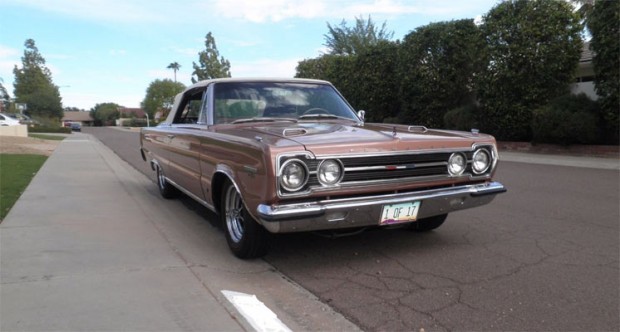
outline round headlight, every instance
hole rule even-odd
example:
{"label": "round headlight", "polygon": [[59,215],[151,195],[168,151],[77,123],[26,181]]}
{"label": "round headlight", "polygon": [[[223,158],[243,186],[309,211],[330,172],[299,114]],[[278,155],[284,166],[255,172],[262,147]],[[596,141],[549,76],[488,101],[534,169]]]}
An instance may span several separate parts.
{"label": "round headlight", "polygon": [[474,173],[476,174],[480,174],[486,172],[490,166],[491,160],[490,156],[488,151],[484,149],[479,149],[474,153],[473,158],[472,168]]}
{"label": "round headlight", "polygon": [[460,153],[455,153],[450,156],[448,163],[448,170],[449,174],[453,176],[457,176],[462,175],[466,167],[467,163],[466,159],[464,155]]}
{"label": "round headlight", "polygon": [[342,178],[344,173],[343,168],[340,162],[336,160],[329,159],[321,162],[318,169],[318,179],[321,184],[326,185],[334,185],[338,183]]}
{"label": "round headlight", "polygon": [[306,183],[308,179],[308,172],[306,167],[304,163],[296,159],[292,159],[285,162],[282,167],[280,176],[281,180],[281,185],[285,190],[290,191],[296,191],[302,188]]}

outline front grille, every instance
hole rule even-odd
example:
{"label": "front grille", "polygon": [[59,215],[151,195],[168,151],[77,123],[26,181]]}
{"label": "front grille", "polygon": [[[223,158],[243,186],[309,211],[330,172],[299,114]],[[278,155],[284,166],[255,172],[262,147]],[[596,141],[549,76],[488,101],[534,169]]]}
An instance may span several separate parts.
{"label": "front grille", "polygon": [[447,175],[447,166],[436,166],[434,167],[418,168],[399,170],[377,170],[371,171],[349,172],[345,172],[345,175],[342,181],[344,183],[348,182],[371,181],[385,179],[390,179],[407,178],[423,176],[440,175]]}
{"label": "front grille", "polygon": [[[445,179],[450,178],[447,167],[448,161],[451,155],[456,152],[462,153],[466,157],[468,164],[463,176],[474,177],[471,166],[474,151],[467,150],[463,151],[457,151],[422,153],[400,154],[373,156],[348,156],[311,159],[306,157],[292,156],[285,156],[280,159],[280,165],[290,158],[295,158],[303,161],[307,166],[310,173],[306,186],[301,190],[294,192],[288,192],[279,187],[280,196],[295,196],[304,195],[317,190],[325,191],[331,189],[322,185],[317,178],[318,167],[324,159],[339,159],[345,170],[344,176],[341,181],[334,189],[350,186],[364,185],[368,184],[393,183],[402,179],[403,183],[413,183],[430,179]],[[493,155],[492,146],[485,146],[490,155]],[[490,166],[487,172],[475,177],[486,176],[492,170]]]}

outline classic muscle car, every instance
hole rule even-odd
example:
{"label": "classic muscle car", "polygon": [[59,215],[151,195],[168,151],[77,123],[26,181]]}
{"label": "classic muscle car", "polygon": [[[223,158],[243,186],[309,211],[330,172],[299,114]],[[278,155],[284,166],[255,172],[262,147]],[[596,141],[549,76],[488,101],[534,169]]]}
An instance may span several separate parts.
{"label": "classic muscle car", "polygon": [[401,125],[364,122],[364,111],[355,112],[333,85],[326,81],[302,79],[215,79],[196,83],[178,95],[166,120],[156,127],[144,128],[140,136],[142,157],[156,173],[159,190],[163,197],[171,198],[181,192],[219,214],[230,250],[239,258],[259,257],[267,253],[270,233],[313,231],[328,231],[341,232],[366,228],[399,225],[419,231],[427,231],[439,227],[451,212],[488,204],[498,194],[506,191],[503,185],[492,180],[498,160],[495,138],[476,132],[462,132],[430,129],[416,125]]}

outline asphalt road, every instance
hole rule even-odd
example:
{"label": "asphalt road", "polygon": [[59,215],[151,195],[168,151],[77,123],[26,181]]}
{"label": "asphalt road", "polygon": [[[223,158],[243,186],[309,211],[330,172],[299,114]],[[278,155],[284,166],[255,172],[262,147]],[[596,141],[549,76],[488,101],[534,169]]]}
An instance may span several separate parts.
{"label": "asphalt road", "polygon": [[[616,170],[608,170],[512,162],[501,162],[496,176],[509,190],[489,205],[452,214],[443,226],[434,232],[419,234],[400,229],[374,231],[333,239],[310,234],[292,234],[275,237],[271,252],[263,259],[367,331],[449,331],[472,330],[618,331],[620,327],[620,270],[619,195],[620,173]],[[153,179],[153,174],[138,154],[138,133],[108,128],[84,128],[84,132],[93,134],[122,158]],[[188,202],[187,206],[213,223],[213,215]]]}

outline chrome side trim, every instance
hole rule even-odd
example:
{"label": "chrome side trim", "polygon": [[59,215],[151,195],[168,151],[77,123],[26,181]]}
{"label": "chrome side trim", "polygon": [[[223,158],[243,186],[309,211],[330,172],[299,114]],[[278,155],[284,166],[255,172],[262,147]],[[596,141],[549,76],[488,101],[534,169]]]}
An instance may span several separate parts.
{"label": "chrome side trim", "polygon": [[166,181],[172,185],[184,194],[188,196],[199,203],[212,211],[217,213],[217,212],[214,206],[208,203],[202,199],[188,191],[184,188],[173,181],[169,178],[165,177]]}

